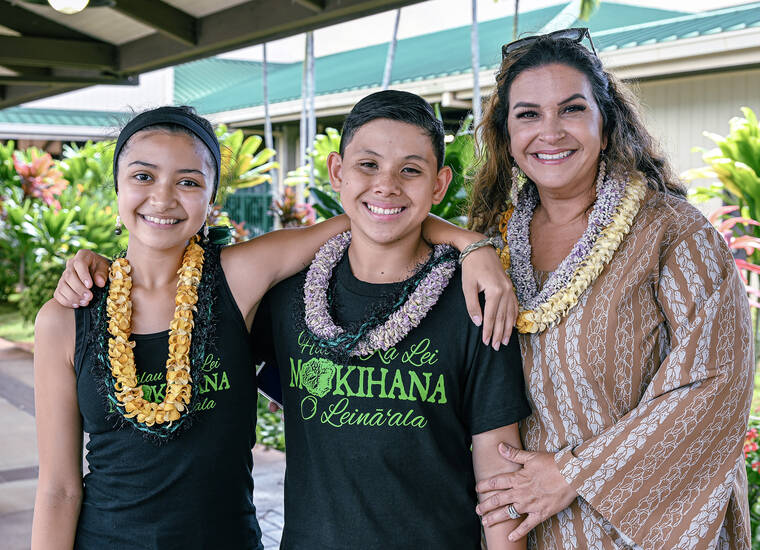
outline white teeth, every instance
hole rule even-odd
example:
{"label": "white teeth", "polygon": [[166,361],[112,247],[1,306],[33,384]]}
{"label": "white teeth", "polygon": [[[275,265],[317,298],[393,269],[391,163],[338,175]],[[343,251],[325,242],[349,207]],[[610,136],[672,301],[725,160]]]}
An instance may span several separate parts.
{"label": "white teeth", "polygon": [[568,151],[561,152],[556,154],[549,154],[537,153],[536,155],[539,159],[546,160],[555,160],[565,158],[570,155],[573,151],[568,150]]}
{"label": "white teeth", "polygon": [[377,207],[373,205],[367,203],[367,208],[372,212],[377,214],[386,215],[391,215],[399,213],[404,209],[402,207],[389,209]]}
{"label": "white teeth", "polygon": [[179,220],[175,219],[168,219],[158,218],[146,215],[142,216],[148,221],[158,224],[165,225],[170,225],[178,223]]}

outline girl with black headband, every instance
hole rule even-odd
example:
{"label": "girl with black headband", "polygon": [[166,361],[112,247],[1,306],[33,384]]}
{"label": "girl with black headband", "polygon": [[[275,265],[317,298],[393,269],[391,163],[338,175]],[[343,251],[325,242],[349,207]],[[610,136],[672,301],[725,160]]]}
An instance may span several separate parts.
{"label": "girl with black headband", "polygon": [[[218,186],[220,167],[219,145],[210,124],[186,107],[163,107],[136,116],[119,135],[114,156],[114,173],[120,218],[131,235],[125,256],[110,263],[109,284],[103,289],[92,288],[92,304],[75,310],[48,301],[36,320],[35,393],[40,468],[32,537],[33,549],[207,548],[262,549],[252,498],[252,448],[255,442],[256,390],[248,333],[259,300],[274,283],[302,269],[326,239],[349,228],[344,215],[307,229],[273,232],[249,242],[222,249],[205,241],[204,222]],[[504,282],[494,253],[476,253],[468,268],[496,275],[492,289]],[[434,241],[454,240],[463,245],[479,237],[434,221]],[[82,432],[88,433],[88,474],[82,479]],[[488,311],[503,316],[506,305]],[[493,335],[500,340],[503,326]]]}

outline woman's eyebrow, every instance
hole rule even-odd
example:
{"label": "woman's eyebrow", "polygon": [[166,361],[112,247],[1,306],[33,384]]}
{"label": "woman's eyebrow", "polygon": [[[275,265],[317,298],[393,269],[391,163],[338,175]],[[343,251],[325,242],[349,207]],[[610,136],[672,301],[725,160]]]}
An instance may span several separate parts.
{"label": "woman's eyebrow", "polygon": [[[559,102],[557,105],[562,105],[579,98],[586,100],[585,96],[581,93],[577,93]],[[538,104],[526,102],[517,102],[513,107],[513,109],[520,108],[538,108],[539,106]]]}
{"label": "woman's eyebrow", "polygon": [[582,99],[586,100],[586,99],[584,95],[580,93],[577,93],[558,103],[557,105],[562,105],[579,98]]}

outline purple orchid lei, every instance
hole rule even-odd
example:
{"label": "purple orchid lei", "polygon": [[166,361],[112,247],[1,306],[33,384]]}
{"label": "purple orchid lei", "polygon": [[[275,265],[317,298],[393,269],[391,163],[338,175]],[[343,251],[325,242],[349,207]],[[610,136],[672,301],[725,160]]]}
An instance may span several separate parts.
{"label": "purple orchid lei", "polygon": [[[349,356],[366,356],[379,349],[386,350],[400,342],[413,328],[417,327],[441,296],[456,268],[456,261],[442,261],[425,276],[403,304],[389,316],[385,322],[369,330],[350,350]],[[343,256],[351,241],[351,232],[345,232],[330,239],[318,251],[306,275],[304,286],[304,310],[306,327],[316,336],[325,340],[331,340],[345,333],[345,329],[336,325],[330,315],[327,291],[333,270]],[[433,254],[437,258],[444,254],[449,247],[436,244]]]}
{"label": "purple orchid lei", "polygon": [[607,225],[609,225],[624,196],[626,184],[625,179],[606,173],[603,160],[600,164],[596,185],[597,197],[589,217],[587,228],[568,255],[562,261],[539,292],[531,263],[531,247],[529,239],[529,228],[535,209],[539,202],[538,192],[534,184],[530,183],[524,186],[508,225],[507,236],[511,260],[510,274],[521,309],[534,310],[570,282],[573,274],[587,259],[597,239]]}

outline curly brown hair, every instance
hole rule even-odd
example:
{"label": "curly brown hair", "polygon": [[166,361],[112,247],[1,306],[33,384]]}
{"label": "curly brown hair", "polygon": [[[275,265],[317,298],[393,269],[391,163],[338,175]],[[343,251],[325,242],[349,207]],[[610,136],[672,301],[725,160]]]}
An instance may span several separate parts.
{"label": "curly brown hair", "polygon": [[526,70],[557,63],[571,67],[583,73],[589,81],[603,120],[603,131],[607,138],[605,154],[607,165],[626,172],[638,171],[645,177],[649,188],[682,197],[686,196],[685,188],[676,176],[668,160],[644,125],[638,110],[638,102],[632,92],[604,69],[598,57],[580,44],[570,39],[539,37],[529,45],[515,50],[504,58],[496,78],[497,88],[488,100],[482,122],[478,127],[481,142],[477,151],[476,171],[473,178],[469,209],[469,228],[482,232],[497,225],[499,216],[503,210],[511,188],[511,172],[514,162],[509,153],[509,135],[507,129],[507,119],[510,86],[517,76]]}

